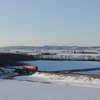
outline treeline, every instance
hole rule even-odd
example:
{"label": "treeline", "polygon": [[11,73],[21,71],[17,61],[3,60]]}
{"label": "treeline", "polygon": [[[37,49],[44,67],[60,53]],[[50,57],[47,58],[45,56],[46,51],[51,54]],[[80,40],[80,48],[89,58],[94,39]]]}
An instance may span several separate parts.
{"label": "treeline", "polygon": [[61,60],[72,61],[100,61],[100,55],[83,55],[79,54],[81,55],[37,55],[36,58],[43,60],[56,60],[61,61],[59,60],[63,61]]}
{"label": "treeline", "polygon": [[21,54],[7,53],[0,53],[0,66],[19,66],[24,64],[24,63],[20,61],[23,61],[36,60],[36,58],[35,57],[31,55]]}
{"label": "treeline", "polygon": [[0,53],[0,66],[3,66],[1,67],[6,66],[20,66],[25,64],[25,63],[21,61],[39,60],[55,60],[60,61],[60,60],[75,61],[100,61],[100,56],[98,55],[93,56],[89,55],[80,55],[78,56],[74,55],[76,56],[72,55],[44,55],[38,54],[40,55],[35,55],[21,54],[7,53]]}

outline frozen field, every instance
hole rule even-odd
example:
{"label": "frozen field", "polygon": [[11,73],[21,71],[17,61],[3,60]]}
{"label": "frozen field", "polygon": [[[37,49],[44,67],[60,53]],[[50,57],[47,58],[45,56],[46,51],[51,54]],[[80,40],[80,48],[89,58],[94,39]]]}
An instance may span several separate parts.
{"label": "frozen field", "polygon": [[[96,62],[86,61],[52,61],[42,60],[39,60],[35,61],[26,61],[26,63],[29,63],[27,64],[38,66],[38,70],[43,71],[56,71],[65,70],[80,69],[95,68],[100,68],[100,62]],[[80,73],[84,73],[89,74],[87,73],[92,74],[100,74],[100,70],[96,70],[96,71],[82,72]]]}
{"label": "frozen field", "polygon": [[100,81],[99,79],[95,79],[81,76],[77,77],[76,77],[66,76],[68,77],[55,75],[43,74],[36,73],[33,75],[27,76],[23,76],[15,77],[15,80],[6,80],[0,79],[0,100],[99,100],[100,98]]}

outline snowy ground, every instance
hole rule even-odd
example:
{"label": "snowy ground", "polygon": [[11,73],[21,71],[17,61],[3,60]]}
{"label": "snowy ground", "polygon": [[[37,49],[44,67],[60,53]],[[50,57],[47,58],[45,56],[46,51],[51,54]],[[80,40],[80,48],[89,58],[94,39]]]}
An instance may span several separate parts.
{"label": "snowy ground", "polygon": [[0,79],[0,100],[99,100],[100,98],[100,79],[96,79],[83,76],[76,77],[57,75],[46,74],[42,73],[43,74],[37,73],[35,73],[35,74],[27,76],[23,76],[15,77],[14,80],[6,80]]}
{"label": "snowy ground", "polygon": [[0,78],[7,77],[7,76],[11,76],[18,75],[17,71],[16,73],[12,71],[14,71],[14,69],[4,68],[5,67],[0,67]]}
{"label": "snowy ground", "polygon": [[[100,68],[100,62],[85,61],[52,61],[42,60],[39,60],[35,61],[25,61],[25,63],[27,63],[33,66],[33,65],[38,66],[38,70],[43,71],[55,71],[66,70],[81,69],[96,68]],[[80,73],[91,74],[100,74],[100,70],[96,70],[96,71],[82,72]]]}
{"label": "snowy ground", "polygon": [[[100,98],[100,79],[96,78],[93,78],[80,75],[78,76],[73,76],[57,75],[53,74],[41,73],[38,72],[34,74],[27,76],[18,76],[13,78],[15,79],[8,79],[10,80],[4,79],[3,78],[4,75],[3,75],[0,80],[0,100],[99,100]],[[96,68],[100,66],[100,62],[88,62],[70,61],[30,61],[26,62],[29,63],[31,65],[36,65],[43,71],[46,66],[46,70],[63,70],[80,68]],[[7,70],[7,69],[5,70],[11,73],[11,70]],[[97,72],[100,74],[100,71]],[[2,71],[1,72],[2,74]]]}

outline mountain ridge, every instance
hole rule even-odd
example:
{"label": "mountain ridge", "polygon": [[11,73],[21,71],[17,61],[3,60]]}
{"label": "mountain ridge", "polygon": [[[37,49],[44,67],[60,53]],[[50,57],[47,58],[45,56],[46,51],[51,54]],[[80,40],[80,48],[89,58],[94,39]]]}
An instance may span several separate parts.
{"label": "mountain ridge", "polygon": [[50,46],[44,45],[46,46],[12,46],[0,47],[0,50],[16,50],[14,49],[18,50],[16,49],[20,50],[19,49],[23,50],[24,48],[24,50],[27,49],[34,50],[38,49],[45,50],[89,50],[100,49],[100,46],[88,46],[86,47],[82,46],[84,47],[80,46]]}

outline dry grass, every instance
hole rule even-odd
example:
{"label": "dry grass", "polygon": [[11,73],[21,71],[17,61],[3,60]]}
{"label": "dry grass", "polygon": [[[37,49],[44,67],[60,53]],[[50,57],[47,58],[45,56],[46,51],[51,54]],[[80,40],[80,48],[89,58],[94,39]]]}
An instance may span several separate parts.
{"label": "dry grass", "polygon": [[84,76],[92,78],[96,79],[94,78],[96,78],[100,79],[100,75],[94,74],[83,74],[71,73],[65,73],[53,72],[40,72],[40,74],[45,74],[43,73],[47,74],[52,75],[57,75],[66,76],[64,77],[69,76],[73,77],[76,76],[74,77]]}
{"label": "dry grass", "polygon": [[8,77],[2,78],[8,80],[13,80],[14,78],[10,76]]}

